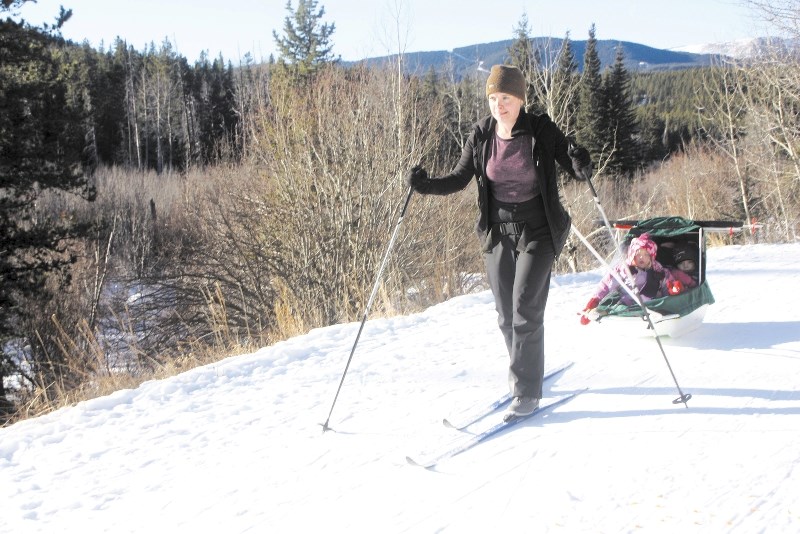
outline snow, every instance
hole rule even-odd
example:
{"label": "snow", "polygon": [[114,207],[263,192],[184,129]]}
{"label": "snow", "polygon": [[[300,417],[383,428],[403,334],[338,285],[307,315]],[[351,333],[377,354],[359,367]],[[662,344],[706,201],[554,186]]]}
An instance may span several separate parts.
{"label": "snow", "polygon": [[797,41],[789,38],[770,37],[759,37],[755,38],[745,38],[727,42],[717,42],[687,45],[680,47],[670,48],[669,50],[677,52],[686,52],[696,54],[706,54],[724,56],[736,59],[745,59],[762,55],[772,49],[779,48],[791,49],[797,47]]}
{"label": "snow", "polygon": [[694,44],[668,49],[671,51],[698,54],[706,54],[719,55],[737,58],[743,58],[753,54],[754,50],[757,48],[760,41],[758,38],[746,38],[728,42],[721,42]]}
{"label": "snow", "polygon": [[575,364],[546,385],[546,396],[590,388],[568,402],[439,465],[435,472],[408,465],[404,458],[442,449],[464,436],[441,425],[441,418],[493,400],[505,391],[507,358],[488,291],[455,298],[415,315],[368,320],[330,418],[331,431],[322,432],[359,325],[355,323],[322,328],[257,351],[71,407],[0,430],[0,533],[276,532],[418,533],[553,532],[800,532],[800,319],[795,302],[800,294],[800,244],[719,247],[708,251],[708,279],[716,299],[700,328],[678,339],[662,338],[663,347],[682,390],[693,395],[687,406],[672,404],[678,390],[654,338],[609,336],[601,324],[579,325],[577,313],[602,275],[602,270],[554,277],[546,316],[548,368],[571,360]]}

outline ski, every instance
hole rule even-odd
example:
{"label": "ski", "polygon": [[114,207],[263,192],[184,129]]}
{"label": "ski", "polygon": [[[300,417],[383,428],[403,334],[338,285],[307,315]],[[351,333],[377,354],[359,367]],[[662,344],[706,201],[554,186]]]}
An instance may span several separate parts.
{"label": "ski", "polygon": [[[442,422],[445,426],[451,428],[458,430],[464,430],[468,427],[478,422],[509,403],[512,399],[511,394],[506,394],[487,406],[461,416],[458,421],[454,422],[445,417]],[[547,372],[544,376],[544,382],[552,378],[572,366],[574,362],[568,362]]]}
{"label": "ski", "polygon": [[543,404],[534,412],[526,416],[516,417],[508,421],[502,421],[479,433],[471,436],[468,440],[459,443],[447,450],[431,456],[425,459],[417,460],[407,456],[406,460],[409,464],[427,469],[432,469],[441,461],[455,456],[468,450],[494,436],[510,428],[539,414],[545,410],[558,406],[567,402],[585,390],[581,390],[576,392],[559,397]]}

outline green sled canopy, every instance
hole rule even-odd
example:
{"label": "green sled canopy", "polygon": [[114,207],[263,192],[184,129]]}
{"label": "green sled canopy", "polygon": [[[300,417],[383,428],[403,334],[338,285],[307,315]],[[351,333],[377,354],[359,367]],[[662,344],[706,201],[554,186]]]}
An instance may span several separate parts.
{"label": "green sled canopy", "polygon": [[[687,315],[705,304],[713,304],[715,300],[706,280],[696,287],[683,292],[679,295],[663,297],[651,300],[645,303],[648,310],[657,312],[662,315],[667,316],[674,315],[683,316]],[[616,292],[608,295],[603,299],[598,307],[598,313],[602,316],[637,317],[642,316],[641,307],[637,304],[628,306],[619,303],[619,296]]]}
{"label": "green sled canopy", "polygon": [[[685,316],[705,305],[709,305],[715,302],[714,298],[706,278],[706,252],[705,235],[710,232],[732,232],[742,228],[743,223],[731,221],[695,221],[676,216],[666,216],[637,221],[624,220],[610,221],[617,230],[628,230],[622,241],[624,252],[632,239],[645,233],[649,234],[651,238],[659,247],[658,260],[667,267],[672,267],[669,263],[669,250],[677,246],[690,248],[696,251],[698,286],[687,290],[678,295],[663,297],[651,300],[645,303],[648,310],[656,312],[664,316]],[[620,304],[620,293],[612,292],[602,300],[597,310],[601,318],[607,316],[627,317],[642,316],[642,310],[638,304],[630,305]]]}

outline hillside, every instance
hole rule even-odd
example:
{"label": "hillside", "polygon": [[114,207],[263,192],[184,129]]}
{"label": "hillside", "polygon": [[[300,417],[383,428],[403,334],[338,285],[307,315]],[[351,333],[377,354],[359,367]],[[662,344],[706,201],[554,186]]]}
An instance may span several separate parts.
{"label": "hillside", "polygon": [[[513,39],[496,42],[477,44],[450,50],[415,52],[405,54],[406,67],[409,72],[423,73],[432,68],[443,72],[451,62],[456,72],[460,75],[478,70],[485,69],[494,64],[506,62],[508,48],[512,45]],[[623,45],[626,61],[626,68],[631,71],[665,70],[703,66],[709,65],[717,55],[709,53],[695,53],[686,51],[664,50],[626,41],[606,40],[597,40],[598,53],[603,68],[614,63],[617,45]],[[560,38],[539,37],[532,39],[536,48],[544,58],[548,52],[552,55],[557,54],[564,40]],[[571,41],[577,64],[581,70],[586,41]],[[383,56],[364,60],[370,64],[379,64],[396,58],[396,56]]]}

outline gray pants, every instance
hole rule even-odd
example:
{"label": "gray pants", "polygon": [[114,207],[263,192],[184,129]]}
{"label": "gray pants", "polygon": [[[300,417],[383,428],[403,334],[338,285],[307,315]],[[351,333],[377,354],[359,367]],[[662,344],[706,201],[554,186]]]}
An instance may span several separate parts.
{"label": "gray pants", "polygon": [[555,256],[552,241],[548,238],[530,241],[517,250],[521,235],[511,234],[497,236],[491,249],[483,255],[489,282],[494,296],[500,329],[505,339],[510,357],[509,376],[509,385],[512,396],[542,397],[544,365],[544,330],[543,321],[549,290],[551,271]]}

